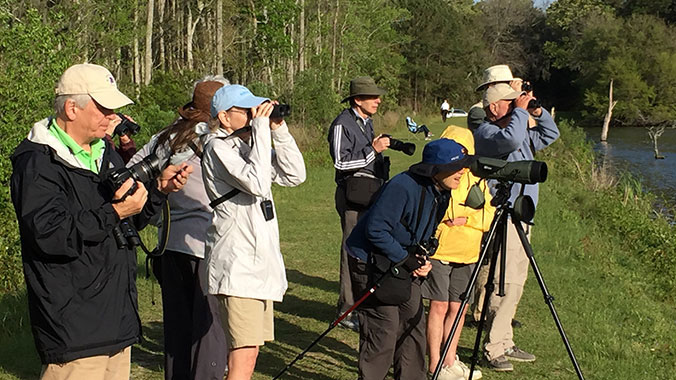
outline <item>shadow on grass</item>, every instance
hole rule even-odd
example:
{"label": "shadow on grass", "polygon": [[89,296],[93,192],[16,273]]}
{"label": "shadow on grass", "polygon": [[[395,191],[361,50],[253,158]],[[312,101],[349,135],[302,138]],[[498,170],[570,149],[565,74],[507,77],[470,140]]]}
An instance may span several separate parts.
{"label": "shadow on grass", "polygon": [[132,354],[132,363],[134,363],[141,367],[155,371],[163,371],[163,366],[164,362],[163,355],[164,346],[163,339],[163,323],[160,321],[151,321],[143,324],[142,331],[143,334],[141,342],[135,345],[134,346]]}
{"label": "shadow on grass", "polygon": [[315,300],[302,299],[292,294],[286,294],[284,297],[283,302],[275,305],[275,308],[280,311],[297,317],[314,319],[327,325],[335,319],[336,315],[336,309],[335,305]]}
{"label": "shadow on grass", "polygon": [[[357,357],[358,353],[354,348],[343,342],[329,336],[325,336],[300,360],[282,377],[286,379],[305,379],[324,380],[335,379],[335,374],[342,372],[346,368],[353,368],[356,378]],[[276,375],[298,355],[310,345],[321,333],[306,330],[295,324],[291,323],[284,319],[279,318],[275,320],[276,340],[272,342],[266,343],[259,356],[256,372],[272,377]]]}
{"label": "shadow on grass", "polygon": [[332,292],[337,294],[339,289],[339,285],[338,281],[333,281],[320,277],[306,274],[294,269],[289,269],[287,268],[286,272],[288,281],[294,283],[305,286],[322,290],[328,292]]}
{"label": "shadow on grass", "polygon": [[41,370],[41,364],[34,345],[34,340],[32,335],[28,313],[28,303],[25,292],[17,294],[9,294],[3,295],[0,299],[0,319],[2,323],[0,330],[0,365],[1,371],[23,379],[27,379],[38,378]]}

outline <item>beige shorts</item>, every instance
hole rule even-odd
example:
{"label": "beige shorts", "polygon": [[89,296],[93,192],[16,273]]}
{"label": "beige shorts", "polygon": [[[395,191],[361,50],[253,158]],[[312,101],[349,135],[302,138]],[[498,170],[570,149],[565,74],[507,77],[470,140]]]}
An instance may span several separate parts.
{"label": "beige shorts", "polygon": [[217,295],[220,307],[220,315],[223,328],[228,337],[229,348],[233,349],[251,346],[263,346],[265,341],[274,341],[273,303],[271,300],[262,300],[221,295]]}
{"label": "beige shorts", "polygon": [[41,380],[128,380],[130,376],[131,345],[113,355],[102,355],[82,358],[61,364],[50,364],[42,366]]}

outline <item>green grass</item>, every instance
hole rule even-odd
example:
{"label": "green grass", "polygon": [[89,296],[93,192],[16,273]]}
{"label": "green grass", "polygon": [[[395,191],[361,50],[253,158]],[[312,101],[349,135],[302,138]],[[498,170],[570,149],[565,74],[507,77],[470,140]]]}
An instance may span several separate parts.
{"label": "green grass", "polygon": [[[571,152],[577,152],[579,141],[564,137],[537,158],[549,163],[550,177],[542,186],[533,239],[535,256],[573,349],[586,379],[673,379],[676,362],[674,344],[676,313],[672,300],[659,285],[660,273],[646,256],[640,255],[620,229],[606,225],[602,215],[608,215],[612,208],[630,209],[631,201],[624,206],[608,195],[589,192],[571,162]],[[309,168],[307,182],[296,188],[274,188],[289,286],[283,302],[276,305],[276,340],[262,348],[254,379],[270,379],[327,328],[335,313],[338,285],[340,226],[334,207],[333,169],[327,165]],[[515,363],[515,372],[504,374],[484,370],[485,379],[576,379],[575,373],[532,271],[516,316],[525,326],[514,331],[517,345],[539,356],[535,363]],[[27,320],[25,296],[3,296],[0,300],[2,322],[0,352],[0,379],[36,379],[40,369]],[[358,335],[337,327],[285,375],[283,379],[356,379]],[[140,309],[144,328],[144,342],[133,348],[133,379],[162,379],[162,348],[161,304],[159,288],[140,275],[138,280]],[[408,157],[399,152],[390,152],[393,175],[419,160],[424,141],[411,135],[402,123],[397,131],[389,131],[394,137],[416,142],[419,148],[414,157]],[[463,331],[458,353],[467,363],[477,330],[468,328]],[[444,126],[435,118],[416,120],[426,123],[437,137]],[[156,305],[150,303],[153,290]],[[150,232],[145,240],[153,239]]]}

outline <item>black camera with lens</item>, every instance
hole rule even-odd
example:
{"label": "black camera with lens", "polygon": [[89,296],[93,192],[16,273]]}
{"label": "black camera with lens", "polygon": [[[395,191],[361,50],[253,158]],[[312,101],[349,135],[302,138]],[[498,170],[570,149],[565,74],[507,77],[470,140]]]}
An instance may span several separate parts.
{"label": "black camera with lens", "polygon": [[415,153],[416,147],[415,143],[406,142],[396,139],[387,134],[383,134],[383,137],[387,137],[390,139],[390,143],[389,148],[398,151],[402,152],[407,155],[411,156]]}
{"label": "black camera with lens", "polygon": [[121,119],[121,121],[115,128],[113,135],[121,136],[124,135],[131,136],[136,134],[140,131],[141,127],[137,124],[132,121],[124,115],[120,113],[116,113]]}
{"label": "black camera with lens", "polygon": [[124,167],[118,169],[109,174],[104,182],[109,190],[114,193],[127,179],[131,178],[135,180],[134,184],[125,196],[131,194],[133,194],[137,187],[136,182],[140,181],[146,183],[158,177],[162,169],[162,165],[158,156],[153,153],[144,158],[144,159],[128,168]]}
{"label": "black camera with lens", "polygon": [[277,104],[273,106],[273,110],[270,116],[270,118],[281,118],[285,117],[290,116],[291,112],[291,106],[288,104]]}
{"label": "black camera with lens", "polygon": [[[137,182],[149,182],[159,176],[161,172],[161,162],[158,156],[153,153],[144,158],[144,159],[128,168],[124,167],[118,169],[109,174],[107,178],[104,180],[104,184],[112,194],[125,182],[129,178],[135,179],[132,187],[120,198],[112,202],[121,202],[128,196],[134,193],[138,187]],[[140,238],[135,228],[125,219],[120,222],[120,224],[113,229],[113,235],[116,241],[118,248],[133,248],[141,244]]]}

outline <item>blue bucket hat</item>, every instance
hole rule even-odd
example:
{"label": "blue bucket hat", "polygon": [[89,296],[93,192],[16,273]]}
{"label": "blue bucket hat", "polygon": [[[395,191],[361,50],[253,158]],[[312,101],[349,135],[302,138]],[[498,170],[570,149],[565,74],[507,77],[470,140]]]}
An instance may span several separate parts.
{"label": "blue bucket hat", "polygon": [[212,99],[211,104],[211,116],[216,117],[219,111],[226,111],[235,106],[241,108],[250,108],[255,107],[266,101],[270,100],[269,98],[259,97],[253,95],[249,89],[241,85],[226,85],[217,90]]}
{"label": "blue bucket hat", "polygon": [[453,140],[444,138],[432,141],[425,145],[422,157],[422,162],[413,165],[408,169],[412,173],[427,177],[432,177],[439,173],[451,172],[456,172],[463,168],[469,167],[475,160],[475,156],[467,155],[467,150],[460,144]]}

